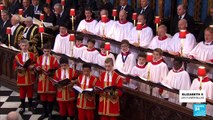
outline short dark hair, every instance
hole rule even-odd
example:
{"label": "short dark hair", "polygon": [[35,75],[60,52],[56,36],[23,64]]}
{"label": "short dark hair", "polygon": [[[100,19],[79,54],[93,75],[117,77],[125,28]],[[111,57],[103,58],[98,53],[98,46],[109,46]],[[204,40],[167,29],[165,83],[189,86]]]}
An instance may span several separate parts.
{"label": "short dark hair", "polygon": [[61,63],[59,64],[68,64],[68,58],[66,57],[61,57],[59,62]]}
{"label": "short dark hair", "polygon": [[79,35],[76,35],[75,37],[77,41],[83,41],[83,37]]}
{"label": "short dark hair", "polygon": [[88,68],[91,69],[91,64],[89,63],[84,63],[82,67],[84,68]]}
{"label": "short dark hair", "polygon": [[153,52],[158,52],[162,57],[163,53],[162,49],[158,48],[156,48],[156,50],[155,48]]}
{"label": "short dark hair", "polygon": [[138,54],[138,58],[141,57],[146,58],[146,53],[142,52]]}
{"label": "short dark hair", "polygon": [[51,49],[51,46],[48,44],[44,44],[43,47],[43,49]]}
{"label": "short dark hair", "polygon": [[43,8],[46,7],[46,8],[51,9],[51,6],[48,4],[46,2],[43,6]]}
{"label": "short dark hair", "polygon": [[100,46],[100,48],[105,48],[105,42],[102,42]]}
{"label": "short dark hair", "polygon": [[91,42],[91,43],[95,44],[95,40],[93,39],[88,39],[87,43]]}
{"label": "short dark hair", "polygon": [[129,41],[125,39],[121,41],[121,45],[124,44],[130,45]]}
{"label": "short dark hair", "polygon": [[112,63],[110,64],[114,65],[113,60],[112,58],[108,57],[107,59],[106,57],[105,63]]}

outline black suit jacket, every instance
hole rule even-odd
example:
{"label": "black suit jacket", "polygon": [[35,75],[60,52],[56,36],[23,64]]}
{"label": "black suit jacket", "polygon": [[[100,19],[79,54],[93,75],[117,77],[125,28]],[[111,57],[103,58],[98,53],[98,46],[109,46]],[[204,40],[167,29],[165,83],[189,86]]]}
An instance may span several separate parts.
{"label": "black suit jacket", "polygon": [[[8,34],[7,36],[6,31],[7,27],[11,27],[11,25],[10,20],[7,20],[5,24],[4,23],[4,22],[3,20],[0,24],[0,39],[2,43],[6,44],[6,43],[8,39]],[[2,25],[4,24],[4,26]]]}
{"label": "black suit jacket", "polygon": [[68,11],[63,11],[62,15],[61,16],[59,15],[56,16],[56,25],[60,25],[66,23],[70,29],[71,27],[71,25],[69,13]]}
{"label": "black suit jacket", "polygon": [[50,15],[49,16],[46,14],[44,14],[44,22],[52,23],[54,26],[56,23],[56,15],[51,11]]}
{"label": "black suit jacket", "polygon": [[[134,9],[130,6],[127,4],[124,10],[127,11],[127,19],[128,21],[132,21],[132,14],[134,11]],[[118,16],[121,9],[122,6],[118,6],[117,8],[118,14]]]}
{"label": "black suit jacket", "polygon": [[31,4],[25,11],[24,7],[23,10],[24,10],[23,17],[29,17],[29,16],[33,18],[34,14],[34,8]]}
{"label": "black suit jacket", "polygon": [[154,13],[153,9],[149,6],[148,6],[143,13],[141,13],[142,8],[137,9],[137,14],[143,14],[144,14],[147,20],[146,19],[146,23],[149,27],[154,28]]}
{"label": "black suit jacket", "polygon": [[42,13],[43,9],[43,8],[40,4],[37,9],[37,11],[35,11],[35,7],[33,5],[34,16],[32,16],[38,19],[40,18],[40,13]]}
{"label": "black suit jacket", "polygon": [[9,13],[14,14],[18,13],[18,11],[21,7],[22,9],[22,6],[19,2],[18,0],[13,4],[11,4],[8,8]]}
{"label": "black suit jacket", "polygon": [[[171,22],[171,27],[172,25],[171,31],[171,35],[173,35],[179,31],[178,26],[179,17],[177,14]],[[183,19],[186,19],[187,21],[188,26],[187,29],[189,32],[193,33],[193,31],[194,21],[192,17],[186,13]]]}

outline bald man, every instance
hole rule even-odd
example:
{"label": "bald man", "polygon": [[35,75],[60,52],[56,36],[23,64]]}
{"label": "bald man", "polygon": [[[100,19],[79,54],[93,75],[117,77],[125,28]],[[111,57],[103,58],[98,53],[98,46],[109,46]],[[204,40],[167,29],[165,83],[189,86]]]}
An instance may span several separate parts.
{"label": "bald man", "polygon": [[186,6],[182,4],[180,4],[179,6],[178,4],[177,10],[177,14],[171,22],[171,34],[173,35],[177,32],[179,31],[178,26],[178,21],[182,19],[183,19],[187,20],[188,28],[186,29],[190,32],[194,31],[193,30],[193,27],[194,21],[192,17],[187,13],[187,6]]}
{"label": "bald man", "polygon": [[149,46],[149,48],[155,50],[153,49],[159,48],[163,50],[164,51],[168,51],[168,48],[170,44],[169,44],[171,40],[171,38],[166,35],[167,31],[167,27],[164,25],[160,25],[158,29],[157,35],[153,38]]}
{"label": "bald man", "polygon": [[[183,42],[183,46],[182,46],[183,48],[182,52],[183,56],[187,57],[192,50],[195,46],[196,44],[196,40],[193,34],[188,32],[188,30],[186,33],[186,37],[184,41]],[[173,37],[171,40],[169,47],[169,50],[167,50],[171,53],[170,54],[176,55],[180,55],[181,53],[181,39],[178,37],[180,36],[178,31]],[[187,21],[185,19],[181,19],[180,21],[179,19],[178,25],[179,31],[182,30],[187,30]]]}
{"label": "bald man", "polygon": [[133,27],[131,30],[129,39],[131,44],[135,45],[137,47],[139,46],[147,48],[151,41],[153,37],[153,33],[152,29],[148,26],[146,24],[146,16],[144,14],[140,14],[138,17],[138,23],[142,23],[142,30],[137,30],[136,27]]}
{"label": "bald man", "polygon": [[34,35],[36,35],[38,32],[38,26],[34,24],[33,25],[33,21],[32,17],[28,17],[24,19],[24,22],[26,26],[23,32],[23,37],[28,40],[31,41],[33,39]]}
{"label": "bald man", "polygon": [[18,112],[13,111],[9,113],[8,112],[7,119],[8,120],[23,120],[21,116]]}
{"label": "bald man", "polygon": [[122,41],[124,39],[128,39],[129,37],[130,30],[133,28],[133,24],[130,22],[128,22],[127,17],[127,12],[125,10],[121,10],[119,13],[119,19],[120,20],[116,21],[114,30],[113,34],[113,38],[117,41]]}
{"label": "bald man", "polygon": [[140,14],[144,14],[146,17],[147,18],[146,23],[149,27],[154,28],[154,13],[153,9],[149,6],[149,4],[148,0],[140,0],[140,6],[141,4],[140,8],[137,9],[137,13]]}
{"label": "bald man", "polygon": [[10,42],[11,46],[18,47],[18,43],[19,43],[18,39],[22,32],[23,32],[24,28],[23,26],[19,24],[21,19],[19,15],[13,15],[11,19],[11,26],[12,24],[11,31],[11,38]]}

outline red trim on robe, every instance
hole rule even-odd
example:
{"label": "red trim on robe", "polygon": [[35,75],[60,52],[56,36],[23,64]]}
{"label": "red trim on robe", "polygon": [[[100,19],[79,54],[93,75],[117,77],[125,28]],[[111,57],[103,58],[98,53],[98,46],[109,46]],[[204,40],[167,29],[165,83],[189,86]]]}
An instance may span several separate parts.
{"label": "red trim on robe", "polygon": [[67,33],[63,35],[60,34],[61,37],[65,37],[70,34]]}
{"label": "red trim on robe", "polygon": [[91,52],[97,50],[94,48],[92,49],[91,50],[89,49],[86,50]]}
{"label": "red trim on robe", "polygon": [[161,62],[165,62],[162,57],[161,59],[155,62],[155,61],[150,62],[154,65],[157,65],[161,63]]}
{"label": "red trim on robe", "polygon": [[86,23],[87,21],[88,23],[93,21],[95,19],[90,18],[92,19],[86,20],[85,18]]}
{"label": "red trim on robe", "polygon": [[[208,76],[207,76],[203,78],[202,81],[203,82],[208,82],[209,80]],[[200,78],[198,78],[198,81],[200,81]]]}
{"label": "red trim on robe", "polygon": [[167,39],[169,37],[165,36],[162,36],[164,37],[159,38],[161,37],[158,37],[158,40],[162,41]]}
{"label": "red trim on robe", "polygon": [[119,23],[122,24],[126,24],[128,21],[127,20],[123,22],[119,20]]}
{"label": "red trim on robe", "polygon": [[78,48],[80,48],[84,46],[83,44],[79,45],[74,45]]}
{"label": "red trim on robe", "polygon": [[136,66],[137,68],[141,68],[141,69],[146,67],[147,63],[143,64],[145,65],[141,65],[137,64]]}

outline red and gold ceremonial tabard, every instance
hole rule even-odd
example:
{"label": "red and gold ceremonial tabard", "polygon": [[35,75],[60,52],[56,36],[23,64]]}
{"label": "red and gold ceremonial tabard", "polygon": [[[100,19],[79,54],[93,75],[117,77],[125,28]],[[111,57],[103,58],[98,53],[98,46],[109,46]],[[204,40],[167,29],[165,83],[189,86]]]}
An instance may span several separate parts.
{"label": "red and gold ceremonial tabard", "polygon": [[[27,67],[26,71],[19,73],[21,72],[17,72],[17,86],[29,86],[33,84],[35,80],[35,76],[34,71],[33,71],[28,68]],[[18,53],[15,57],[13,66],[15,70],[16,72],[17,70],[18,64],[19,64],[23,65],[24,63],[22,59],[23,55],[23,52],[19,52],[21,53]],[[32,52],[28,52],[28,56],[30,60],[34,63],[36,62],[36,58],[34,54]]]}
{"label": "red and gold ceremonial tabard", "polygon": [[[83,109],[91,109],[89,110],[95,109],[96,106],[95,101],[95,95],[91,95],[89,98],[86,94],[83,94],[79,93],[77,101],[77,107]],[[87,78],[83,76],[85,75],[81,75],[78,77],[78,81],[77,83],[80,88],[81,86],[81,89],[86,90],[84,89],[92,88],[96,85],[97,81],[98,81],[96,77],[91,75],[88,79],[84,79]],[[88,82],[86,81],[89,80]]]}
{"label": "red and gold ceremonial tabard", "polygon": [[[119,90],[115,90],[114,94],[117,96],[116,99],[113,99],[106,96],[110,94],[108,92],[108,94],[104,96],[102,92],[102,94],[100,94],[99,103],[99,107],[98,111],[99,115],[112,116],[119,116],[120,114],[120,109],[119,98],[122,94],[123,93]],[[100,88],[104,88],[110,86],[116,86],[120,88],[122,88],[122,78],[114,71],[113,70],[111,75],[112,77],[111,82],[108,80],[110,79],[106,80],[105,79],[107,73],[105,72],[102,73],[99,79],[100,79],[100,81],[98,85]]]}
{"label": "red and gold ceremonial tabard", "polygon": [[[57,101],[71,101],[75,99],[75,93],[73,89],[74,88],[72,88],[68,86],[63,86],[65,87],[57,88]],[[60,81],[61,79],[62,72],[62,68],[59,68],[55,73],[54,78],[55,80]],[[76,71],[71,68],[66,68],[68,69],[69,79],[72,80],[72,78],[77,76],[76,73]]]}
{"label": "red and gold ceremonial tabard", "polygon": [[[45,74],[41,73],[39,76],[38,85],[38,93],[56,93],[56,89],[55,87],[50,80],[48,80],[47,76]],[[42,63],[46,57],[43,55],[41,56],[37,59],[36,66],[37,67],[39,67],[44,70],[47,71],[50,69],[54,69],[58,68],[58,63],[55,57],[51,55],[48,56],[49,62],[48,66],[47,64],[43,64],[42,66]]]}

